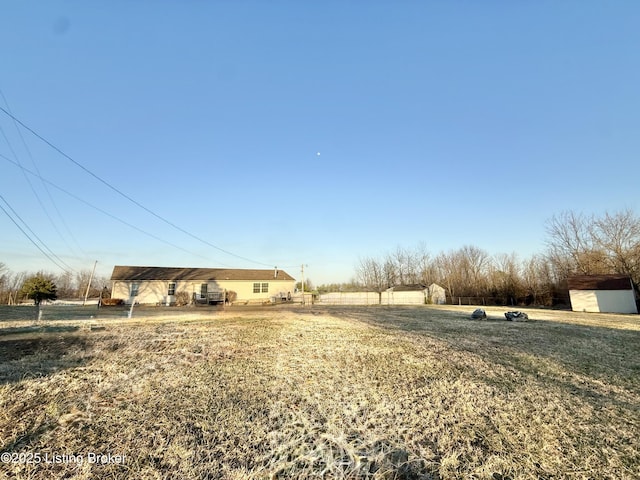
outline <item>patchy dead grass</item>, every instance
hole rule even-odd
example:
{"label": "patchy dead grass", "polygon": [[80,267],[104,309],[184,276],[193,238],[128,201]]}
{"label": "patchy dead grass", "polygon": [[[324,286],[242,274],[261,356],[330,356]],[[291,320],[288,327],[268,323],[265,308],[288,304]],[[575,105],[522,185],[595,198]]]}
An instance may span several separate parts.
{"label": "patchy dead grass", "polygon": [[[212,317],[135,319],[76,325],[76,330],[0,335],[0,454],[9,454],[23,461],[0,464],[0,476],[24,479],[72,478],[313,479],[452,479],[602,478],[631,479],[640,477],[640,328],[637,317],[596,315],[528,310],[532,323],[503,322],[503,310],[487,310],[489,321],[472,321],[467,318],[473,308],[417,308],[339,308],[221,312]],[[86,461],[91,453],[124,455],[124,461],[101,464]]]}

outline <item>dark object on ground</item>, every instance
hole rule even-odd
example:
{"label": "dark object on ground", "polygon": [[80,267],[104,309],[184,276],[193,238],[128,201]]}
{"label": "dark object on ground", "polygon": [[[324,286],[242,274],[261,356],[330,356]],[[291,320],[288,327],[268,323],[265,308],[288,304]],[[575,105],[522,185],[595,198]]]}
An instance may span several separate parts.
{"label": "dark object on ground", "polygon": [[486,319],[487,317],[485,310],[479,308],[475,310],[474,311],[471,315],[471,319]]}
{"label": "dark object on ground", "polygon": [[123,299],[115,298],[102,298],[101,303],[104,306],[113,306],[124,305],[124,301]]}
{"label": "dark object on ground", "polygon": [[528,321],[529,319],[528,315],[525,313],[517,311],[510,311],[512,312],[507,312],[506,311],[505,316],[508,321]]}

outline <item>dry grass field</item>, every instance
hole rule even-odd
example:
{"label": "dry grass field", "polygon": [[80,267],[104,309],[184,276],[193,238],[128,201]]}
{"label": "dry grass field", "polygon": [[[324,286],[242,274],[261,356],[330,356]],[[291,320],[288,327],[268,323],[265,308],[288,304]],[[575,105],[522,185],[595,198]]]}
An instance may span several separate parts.
{"label": "dry grass field", "polygon": [[640,317],[529,310],[530,323],[504,322],[504,308],[487,309],[489,321],[468,320],[473,307],[370,308],[298,308],[232,309],[208,315],[57,322],[53,331],[16,333],[29,322],[0,322],[0,477],[23,479],[206,479],[562,479],[640,479]]}

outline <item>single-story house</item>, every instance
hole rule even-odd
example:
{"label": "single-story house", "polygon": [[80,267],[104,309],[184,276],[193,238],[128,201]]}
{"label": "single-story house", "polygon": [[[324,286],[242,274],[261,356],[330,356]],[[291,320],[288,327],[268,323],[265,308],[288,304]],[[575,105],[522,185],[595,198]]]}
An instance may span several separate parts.
{"label": "single-story house", "polygon": [[295,289],[295,279],[284,271],[276,269],[240,269],[153,267],[136,266],[115,266],[111,275],[112,289],[112,297],[123,299],[128,305],[133,303],[170,305],[176,303],[176,296],[187,294],[191,302],[198,303],[219,303],[229,300],[245,303],[260,303],[290,298]]}
{"label": "single-story house", "polygon": [[633,283],[628,275],[581,275],[568,278],[568,285],[572,311],[612,313],[638,313]]}

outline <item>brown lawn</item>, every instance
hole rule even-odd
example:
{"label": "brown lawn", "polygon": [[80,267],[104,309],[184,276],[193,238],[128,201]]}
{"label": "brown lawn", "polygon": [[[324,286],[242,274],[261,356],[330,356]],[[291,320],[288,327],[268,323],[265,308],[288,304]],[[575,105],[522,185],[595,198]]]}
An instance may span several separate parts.
{"label": "brown lawn", "polygon": [[25,322],[0,323],[0,477],[25,479],[225,478],[478,479],[640,478],[640,316],[525,310],[534,321],[523,323],[504,322],[505,308],[487,309],[489,321],[468,320],[473,307],[422,307],[409,308],[289,308],[239,309],[195,315],[177,310],[173,317],[60,321],[56,332],[11,334]]}

